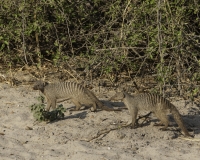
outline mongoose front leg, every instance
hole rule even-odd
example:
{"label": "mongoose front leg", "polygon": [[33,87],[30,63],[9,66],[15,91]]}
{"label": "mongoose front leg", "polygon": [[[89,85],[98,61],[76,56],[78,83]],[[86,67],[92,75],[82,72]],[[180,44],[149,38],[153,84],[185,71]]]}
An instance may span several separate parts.
{"label": "mongoose front leg", "polygon": [[47,111],[49,111],[51,107],[54,109],[56,109],[56,99],[50,99],[52,100],[48,99],[47,100],[47,105],[45,109]]}
{"label": "mongoose front leg", "polygon": [[51,101],[47,101],[47,106],[45,107],[45,111],[49,111],[51,106]]}
{"label": "mongoose front leg", "polygon": [[[136,128],[135,124],[138,112],[138,110],[136,109],[134,109],[130,111],[130,113],[132,116],[132,123],[131,128],[134,129]],[[137,124],[137,126],[138,126],[138,125]]]}
{"label": "mongoose front leg", "polygon": [[166,114],[160,111],[156,111],[155,113],[156,117],[161,121],[159,124],[156,125],[161,125],[162,124],[165,126],[161,128],[159,129],[165,131],[167,128],[169,124],[169,122],[168,118]]}
{"label": "mongoose front leg", "polygon": [[53,101],[52,99],[51,106],[54,111],[56,108],[56,99],[54,99]]}

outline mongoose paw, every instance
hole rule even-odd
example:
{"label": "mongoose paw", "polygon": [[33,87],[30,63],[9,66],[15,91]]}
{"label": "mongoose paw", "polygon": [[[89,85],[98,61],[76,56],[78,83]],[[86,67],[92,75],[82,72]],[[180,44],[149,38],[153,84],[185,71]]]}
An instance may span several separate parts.
{"label": "mongoose paw", "polygon": [[70,109],[69,111],[77,111],[75,107],[74,109]]}
{"label": "mongoose paw", "polygon": [[158,130],[165,131],[168,129],[166,128],[161,128]]}
{"label": "mongoose paw", "polygon": [[152,126],[163,126],[163,124],[161,123],[156,123]]}
{"label": "mongoose paw", "polygon": [[49,109],[45,109],[45,112],[49,112],[51,110]]}
{"label": "mongoose paw", "polygon": [[91,110],[89,111],[93,112],[97,112],[97,109],[94,109],[93,107],[89,109]]}
{"label": "mongoose paw", "polygon": [[134,125],[130,125],[131,130],[132,129],[136,129],[138,127]]}
{"label": "mongoose paw", "polygon": [[189,135],[185,135],[185,137],[192,138],[194,138],[194,135],[187,134]]}
{"label": "mongoose paw", "polygon": [[187,133],[182,134],[184,135],[184,137],[190,138],[194,138],[195,135],[192,135],[187,132]]}

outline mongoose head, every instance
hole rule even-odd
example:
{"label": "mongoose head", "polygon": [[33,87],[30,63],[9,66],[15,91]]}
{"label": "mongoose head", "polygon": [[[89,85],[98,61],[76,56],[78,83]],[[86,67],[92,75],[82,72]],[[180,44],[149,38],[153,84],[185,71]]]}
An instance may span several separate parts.
{"label": "mongoose head", "polygon": [[44,91],[44,87],[49,83],[42,81],[36,81],[33,86],[33,90],[40,90],[42,93]]}
{"label": "mongoose head", "polygon": [[117,92],[115,95],[110,98],[110,101],[115,100],[121,100],[125,98],[125,93],[123,92]]}

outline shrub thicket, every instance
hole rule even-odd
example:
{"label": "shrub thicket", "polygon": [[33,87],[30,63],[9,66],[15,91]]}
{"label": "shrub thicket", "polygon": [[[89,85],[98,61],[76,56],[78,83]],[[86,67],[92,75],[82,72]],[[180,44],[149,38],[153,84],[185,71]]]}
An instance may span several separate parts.
{"label": "shrub thicket", "polygon": [[179,84],[188,78],[192,81],[196,81],[200,79],[199,71],[200,29],[200,23],[199,14],[200,3],[195,0],[188,1],[184,0],[165,1],[161,0],[118,0],[114,1],[98,0],[76,0],[72,1],[60,0],[31,0],[27,1],[23,0],[2,0],[0,7],[0,54],[1,60],[4,64],[13,65],[17,64],[42,65],[46,60],[50,60],[55,65],[59,65],[68,62],[76,57],[84,58],[84,63],[76,63],[74,68],[80,68],[94,70],[98,73],[119,75],[122,71],[126,71],[128,75],[133,77],[142,74],[155,74],[158,81],[162,86],[176,78],[175,82]]}

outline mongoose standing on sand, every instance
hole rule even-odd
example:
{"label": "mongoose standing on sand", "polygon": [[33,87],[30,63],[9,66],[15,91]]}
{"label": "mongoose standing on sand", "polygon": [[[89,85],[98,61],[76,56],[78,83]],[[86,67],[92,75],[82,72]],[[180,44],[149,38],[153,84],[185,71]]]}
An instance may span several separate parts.
{"label": "mongoose standing on sand", "polygon": [[110,100],[122,100],[128,109],[132,117],[132,126],[134,129],[137,116],[139,110],[144,110],[153,112],[156,116],[161,122],[164,126],[164,127],[160,129],[165,130],[166,130],[169,124],[169,119],[168,121],[167,113],[171,112],[176,122],[183,132],[184,132],[185,136],[190,136],[190,135],[184,124],[180,114],[176,107],[166,99],[156,94],[144,93],[133,96],[125,92],[118,92],[120,93],[116,93],[112,98],[111,96]]}
{"label": "mongoose standing on sand", "polygon": [[89,90],[81,85],[77,83],[71,82],[65,82],[49,83],[41,81],[36,81],[33,87],[34,90],[39,90],[45,95],[47,102],[46,112],[47,111],[49,111],[51,107],[55,110],[56,106],[57,99],[63,99],[67,100],[69,99],[74,103],[76,107],[74,110],[80,110],[83,104],[84,105],[89,107],[93,107],[93,111],[96,111],[98,106],[102,109],[108,111],[122,111],[119,109],[114,109],[104,106],[102,102],[98,100],[98,98]]}

